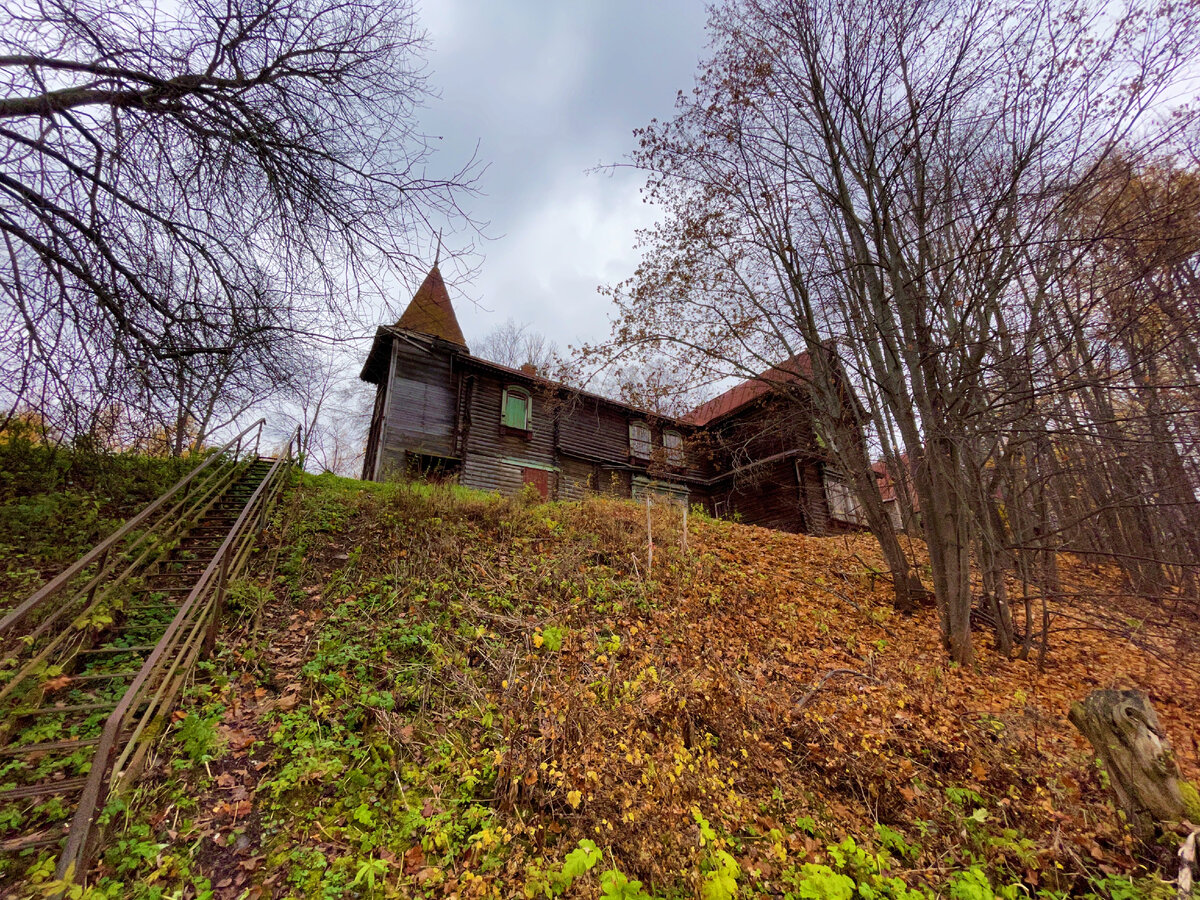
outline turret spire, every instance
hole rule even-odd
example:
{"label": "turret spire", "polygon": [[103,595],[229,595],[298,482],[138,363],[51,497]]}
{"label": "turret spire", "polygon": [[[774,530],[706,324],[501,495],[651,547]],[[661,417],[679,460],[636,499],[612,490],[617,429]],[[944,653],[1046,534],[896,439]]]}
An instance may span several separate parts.
{"label": "turret spire", "polygon": [[395,327],[437,337],[466,349],[467,346],[438,266],[436,261]]}

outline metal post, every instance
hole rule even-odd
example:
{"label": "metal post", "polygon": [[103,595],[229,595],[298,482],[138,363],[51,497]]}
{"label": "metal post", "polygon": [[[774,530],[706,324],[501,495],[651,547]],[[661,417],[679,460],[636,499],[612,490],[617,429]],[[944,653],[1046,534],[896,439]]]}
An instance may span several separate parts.
{"label": "metal post", "polygon": [[217,631],[223,614],[224,609],[229,567],[229,549],[227,548],[222,557],[217,586],[217,595],[212,615],[204,641],[203,650],[206,654],[211,652],[215,643]]}
{"label": "metal post", "polygon": [[216,607],[219,612],[223,610],[227,585],[229,566],[229,555],[228,548],[222,557],[218,587],[218,593]]}
{"label": "metal post", "polygon": [[257,459],[258,454],[263,425],[263,421],[260,420],[256,433],[254,449],[254,454]]}
{"label": "metal post", "polygon": [[258,521],[256,527],[256,539],[261,539],[262,534],[265,529],[265,520],[268,504],[268,498],[274,490],[273,484],[266,487],[260,497],[259,504],[259,508],[257,516]]}
{"label": "metal post", "polygon": [[646,499],[647,540],[648,546],[647,581],[651,578],[652,573],[653,553],[652,525],[651,518],[651,500],[648,493]]}

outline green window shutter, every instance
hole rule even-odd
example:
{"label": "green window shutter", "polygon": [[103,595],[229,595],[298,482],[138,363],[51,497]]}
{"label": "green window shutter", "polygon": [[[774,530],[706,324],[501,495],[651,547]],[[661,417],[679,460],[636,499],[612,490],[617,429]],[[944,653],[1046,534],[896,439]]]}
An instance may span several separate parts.
{"label": "green window shutter", "polygon": [[508,392],[506,398],[503,420],[503,424],[509,427],[525,430],[528,426],[527,413],[527,398],[519,394]]}

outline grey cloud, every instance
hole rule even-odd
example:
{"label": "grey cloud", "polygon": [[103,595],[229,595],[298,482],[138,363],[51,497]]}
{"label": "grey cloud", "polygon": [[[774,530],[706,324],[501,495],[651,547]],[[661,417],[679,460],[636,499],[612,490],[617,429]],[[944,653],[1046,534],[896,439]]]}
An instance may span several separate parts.
{"label": "grey cloud", "polygon": [[633,145],[632,129],[670,114],[677,89],[689,89],[704,46],[704,11],[701,3],[485,3],[472,0],[428,4],[422,13],[432,41],[431,82],[441,93],[422,117],[427,132],[442,136],[439,154],[447,167],[470,154],[478,142],[480,159],[489,165],[481,186],[486,195],[471,203],[472,212],[491,223],[489,232],[500,237],[481,246],[484,258],[478,278],[463,289],[482,306],[465,305],[459,315],[468,334],[481,335],[510,316],[532,322],[560,344],[601,336],[608,311],[595,286],[630,274],[636,262],[633,230],[648,219],[636,201],[637,174],[625,172],[611,178],[584,172],[595,164],[619,161]]}

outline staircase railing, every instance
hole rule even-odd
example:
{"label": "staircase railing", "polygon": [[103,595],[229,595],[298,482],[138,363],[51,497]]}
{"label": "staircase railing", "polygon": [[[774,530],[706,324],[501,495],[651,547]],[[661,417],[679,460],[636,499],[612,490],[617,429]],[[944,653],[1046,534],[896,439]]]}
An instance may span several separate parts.
{"label": "staircase railing", "polygon": [[195,468],[94,548],[0,619],[0,703],[14,695],[44,668],[46,660],[70,651],[72,641],[81,646],[88,638],[88,629],[70,627],[74,622],[84,623],[93,612],[119,609],[135,578],[153,570],[154,562],[170,551],[183,533],[197,521],[256,456],[265,420],[261,418],[201,461]]}
{"label": "staircase railing", "polygon": [[98,832],[96,820],[108,795],[137,779],[153,738],[160,733],[173,704],[204,647],[211,647],[224,608],[230,582],[239,575],[289,477],[289,473],[300,447],[299,427],[246,503],[239,516],[119,702],[106,721],[96,748],[93,764],[68,831],[66,844],[58,861],[57,878],[81,881],[94,851]]}

